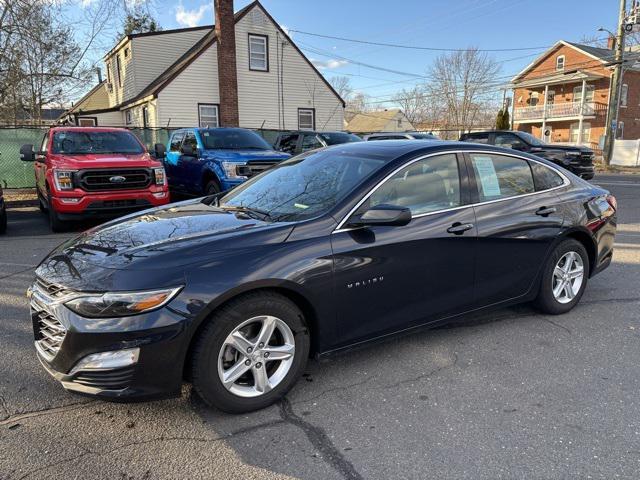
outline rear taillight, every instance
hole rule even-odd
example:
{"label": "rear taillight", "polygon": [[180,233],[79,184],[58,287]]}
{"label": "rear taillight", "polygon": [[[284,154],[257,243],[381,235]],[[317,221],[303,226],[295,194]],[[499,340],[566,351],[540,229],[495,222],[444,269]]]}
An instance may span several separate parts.
{"label": "rear taillight", "polygon": [[613,209],[615,211],[617,211],[617,200],[614,195],[608,194],[610,195],[607,195],[606,199],[609,204]]}

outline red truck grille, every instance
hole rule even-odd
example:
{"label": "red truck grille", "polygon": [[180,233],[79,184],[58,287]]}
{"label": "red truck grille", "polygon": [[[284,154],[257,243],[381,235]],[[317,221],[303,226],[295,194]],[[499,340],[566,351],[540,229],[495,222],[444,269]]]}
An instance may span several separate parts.
{"label": "red truck grille", "polygon": [[147,187],[151,184],[152,175],[150,169],[94,169],[92,170],[82,170],[76,173],[76,182],[80,188],[86,191],[104,191],[121,190],[142,189]]}

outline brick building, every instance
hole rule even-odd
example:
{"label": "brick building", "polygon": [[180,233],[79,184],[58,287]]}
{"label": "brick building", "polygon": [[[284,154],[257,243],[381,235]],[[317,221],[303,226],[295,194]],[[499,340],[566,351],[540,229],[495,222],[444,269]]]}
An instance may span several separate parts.
{"label": "brick building", "polygon": [[[599,48],[563,41],[559,41],[512,79],[513,97],[513,120],[515,129],[528,132],[547,142],[580,144],[598,149],[603,140],[610,92],[610,80],[613,73],[614,49]],[[640,65],[625,62],[619,113],[619,127],[616,133],[618,139],[640,139]],[[625,59],[637,57],[637,52],[626,52]],[[608,47],[613,47],[611,40]]]}

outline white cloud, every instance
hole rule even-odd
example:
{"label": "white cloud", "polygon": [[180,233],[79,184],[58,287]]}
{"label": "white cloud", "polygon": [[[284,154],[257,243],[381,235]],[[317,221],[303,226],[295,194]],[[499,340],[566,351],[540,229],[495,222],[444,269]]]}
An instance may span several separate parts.
{"label": "white cloud", "polygon": [[[197,10],[186,10],[181,3],[176,7],[176,13],[175,18],[178,24],[189,27],[194,27],[199,25],[205,13],[212,9],[212,3],[201,5]],[[207,23],[213,23],[212,21]]]}
{"label": "white cloud", "polygon": [[348,61],[344,60],[337,59],[319,60],[315,59],[311,59],[311,61],[315,67],[319,69],[319,70],[336,69],[348,64]]}

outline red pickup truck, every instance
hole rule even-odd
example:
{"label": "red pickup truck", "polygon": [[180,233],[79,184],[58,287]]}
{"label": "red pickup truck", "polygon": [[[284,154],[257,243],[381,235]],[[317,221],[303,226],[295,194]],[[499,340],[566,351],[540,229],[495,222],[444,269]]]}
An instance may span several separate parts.
{"label": "red pickup truck", "polygon": [[91,218],[108,218],[155,206],[159,206],[169,202],[167,179],[162,164],[151,156],[138,138],[126,129],[91,127],[56,127],[50,129],[44,136],[38,151],[34,152],[33,145],[22,145],[20,152],[22,160],[34,162],[37,192],[41,210],[48,211],[50,227],[54,231],[64,230],[67,221]]}

